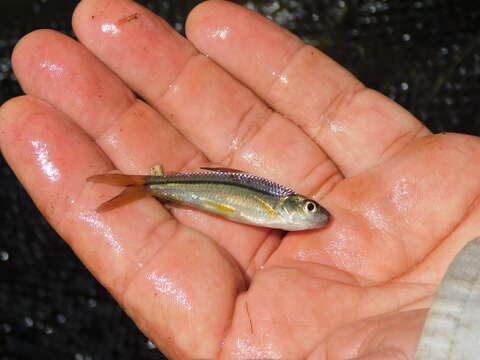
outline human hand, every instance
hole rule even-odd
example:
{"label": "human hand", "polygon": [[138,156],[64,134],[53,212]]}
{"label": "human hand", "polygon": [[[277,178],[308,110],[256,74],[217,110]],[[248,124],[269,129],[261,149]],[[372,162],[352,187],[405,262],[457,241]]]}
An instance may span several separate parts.
{"label": "human hand", "polygon": [[[457,251],[474,235],[480,214],[477,207],[480,145],[477,138],[451,134],[433,135],[405,110],[378,93],[368,90],[336,63],[262,17],[236,5],[219,1],[205,2],[192,12],[187,25],[188,41],[155,16],[131,1],[83,0],[74,15],[74,27],[81,44],[54,31],[37,31],[20,40],[13,57],[14,70],[27,96],[10,100],[0,110],[0,144],[3,154],[48,220],[139,326],[164,353],[175,358],[281,358],[384,359],[413,356],[428,305],[445,269]],[[145,199],[101,215],[93,209],[119,191],[115,188],[85,182],[86,177],[116,168],[125,173],[146,173],[152,164],[162,163],[168,172],[191,170],[210,162],[247,171],[272,179],[318,200],[333,214],[333,222],[325,229],[285,234],[277,231],[233,223],[193,210],[173,207],[170,212],[154,199]]]}

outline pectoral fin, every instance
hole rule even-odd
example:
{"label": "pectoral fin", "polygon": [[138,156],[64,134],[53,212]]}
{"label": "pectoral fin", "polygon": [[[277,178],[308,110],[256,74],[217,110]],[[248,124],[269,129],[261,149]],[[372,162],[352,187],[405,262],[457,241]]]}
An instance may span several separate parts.
{"label": "pectoral fin", "polygon": [[271,216],[277,216],[278,214],[278,213],[270,204],[266,202],[262,199],[260,197],[256,197],[256,198],[260,203],[265,211]]}

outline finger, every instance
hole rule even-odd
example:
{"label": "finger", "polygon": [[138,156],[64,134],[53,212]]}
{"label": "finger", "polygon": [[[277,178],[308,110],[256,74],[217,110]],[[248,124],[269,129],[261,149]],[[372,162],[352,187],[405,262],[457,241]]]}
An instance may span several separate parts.
{"label": "finger", "polygon": [[[133,89],[157,109],[213,162],[254,172],[293,187],[300,192],[325,194],[341,177],[336,168],[320,148],[295,125],[272,111],[253,94],[207,57],[199,55],[190,43],[178,34],[162,20],[132,1],[98,1],[84,0],[77,9],[74,18],[74,28],[79,39]],[[127,24],[123,19],[130,19]]]}
{"label": "finger", "polygon": [[[53,31],[37,31],[23,38],[14,50],[13,64],[17,76],[25,92],[47,101],[63,112],[67,114],[89,134],[114,163],[114,167],[125,173],[136,174],[145,174],[153,164],[163,164],[167,172],[174,172],[194,168],[207,162],[205,156],[156,111],[142,101],[135,99],[131,92],[120,79],[79,43],[64,35]],[[280,237],[278,232],[271,234],[268,230],[227,222],[216,217],[188,210],[173,209],[172,213],[184,224],[198,229],[215,240],[231,253],[243,269],[255,270],[277,245]],[[250,240],[241,247],[237,245],[246,238]],[[229,224],[229,231],[224,229]]]}
{"label": "finger", "polygon": [[[223,251],[206,237],[177,223],[159,204],[151,199],[144,199],[133,204],[127,209],[121,208],[110,213],[100,215],[93,210],[101,198],[109,195],[108,187],[85,183],[85,177],[93,173],[103,172],[112,165],[90,138],[72,121],[49,105],[33,98],[23,97],[7,102],[0,110],[0,147],[6,159],[46,217],[100,281],[106,286],[141,328],[168,355],[179,357],[192,357],[213,358],[221,341],[232,312],[236,295],[242,285],[240,273]],[[190,328],[184,324],[197,324]]]}
{"label": "finger", "polygon": [[429,133],[418,120],[394,102],[375,92],[367,89],[347,71],[316,49],[306,45],[299,39],[258,14],[232,3],[220,1],[210,1],[203,3],[193,10],[187,21],[187,36],[200,51],[206,54],[251,88],[274,109],[295,122],[320,145],[339,167],[343,174],[351,176],[387,159],[415,138]]}
{"label": "finger", "polygon": [[48,102],[77,122],[101,147],[114,163],[117,168],[127,173],[144,173],[155,163],[161,163],[171,171],[179,170],[191,163],[207,161],[202,154],[159,114],[143,102],[136,99],[132,92],[121,80],[79,43],[60,33],[48,30],[40,30],[32,33],[23,38],[16,46],[12,57],[12,61],[16,76],[25,92]]}

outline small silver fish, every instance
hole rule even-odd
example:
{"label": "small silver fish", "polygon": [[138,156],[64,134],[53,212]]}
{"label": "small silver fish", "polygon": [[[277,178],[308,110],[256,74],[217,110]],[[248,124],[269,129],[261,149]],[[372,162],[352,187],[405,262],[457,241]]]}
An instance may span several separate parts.
{"label": "small silver fish", "polygon": [[100,205],[97,211],[102,212],[110,210],[148,195],[155,196],[161,200],[186,205],[221,216],[230,220],[242,223],[291,231],[319,228],[326,225],[330,217],[330,213],[318,203],[294,192],[288,188],[269,180],[238,170],[226,168],[201,168],[209,172],[181,173],[170,175],[164,175],[160,165],[152,167],[152,175],[148,176],[113,174],[97,175],[87,178],[88,181],[128,187],[120,195]]}

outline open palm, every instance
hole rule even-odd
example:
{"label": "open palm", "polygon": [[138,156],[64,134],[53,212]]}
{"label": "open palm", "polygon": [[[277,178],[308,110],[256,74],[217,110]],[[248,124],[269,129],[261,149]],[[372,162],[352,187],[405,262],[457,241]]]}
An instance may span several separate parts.
{"label": "open palm", "polygon": [[[480,144],[477,138],[450,134],[433,135],[409,113],[385,97],[366,88],[338,64],[264,18],[240,6],[220,1],[207,1],[196,8],[188,19],[186,40],[155,15],[129,0],[82,0],[72,21],[79,43],[57,32],[41,30],[24,37],[14,51],[13,66],[26,95],[3,104],[0,114],[0,143],[2,152],[45,216],[145,333],[168,355],[174,358],[262,358],[367,359],[412,358],[432,295],[453,256],[474,235],[480,216],[477,199],[480,192]],[[85,182],[88,176],[118,169],[124,173],[147,173],[152,164],[162,164],[167,172],[185,172],[210,163],[240,169],[272,179],[320,201],[334,216],[326,229],[289,233],[237,224],[189,208],[166,209],[151,197],[107,213],[96,214],[95,207],[119,192],[118,188]]]}

